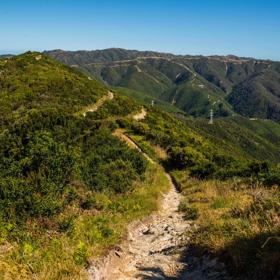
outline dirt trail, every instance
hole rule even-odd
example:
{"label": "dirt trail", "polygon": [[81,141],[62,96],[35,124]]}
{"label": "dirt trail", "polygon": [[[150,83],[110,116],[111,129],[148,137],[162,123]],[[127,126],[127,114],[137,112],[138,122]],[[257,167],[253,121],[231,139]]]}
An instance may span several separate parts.
{"label": "dirt trail", "polygon": [[[170,190],[162,199],[158,212],[143,220],[134,222],[128,226],[128,236],[121,246],[116,247],[105,259],[101,260],[99,264],[95,264],[89,270],[90,280],[113,280],[146,279],[167,279],[165,278],[153,278],[156,277],[175,277],[186,265],[180,261],[180,248],[184,247],[189,239],[186,233],[191,231],[191,227],[190,222],[184,220],[181,214],[177,211],[181,196],[177,191],[169,175],[165,173],[170,183]],[[132,148],[139,150],[150,162],[155,163],[147,154],[143,153],[139,147],[127,136],[123,132],[123,130],[118,129],[112,134],[123,140]],[[137,120],[143,119],[147,115],[143,107],[141,113],[135,114]]]}
{"label": "dirt trail", "polygon": [[[116,246],[106,257],[93,264],[88,270],[89,280],[96,280],[154,280],[167,279],[172,280],[176,279],[189,280],[232,280],[226,273],[223,265],[214,259],[211,259],[206,256],[199,258],[192,253],[185,258],[182,258],[193,231],[197,228],[193,223],[184,219],[182,214],[177,210],[182,196],[176,189],[169,174],[165,173],[170,185],[170,191],[163,196],[158,211],[150,216],[138,221],[132,222],[127,229],[128,235],[126,239],[120,246]],[[118,129],[113,134],[125,142],[132,148],[139,150],[151,163],[156,164],[148,155],[143,152],[133,140],[124,134],[124,130]],[[134,119],[140,120],[145,118],[147,113],[143,107],[141,112],[133,116]]]}
{"label": "dirt trail", "polygon": [[91,280],[119,280],[142,279],[166,279],[170,277],[175,277],[179,272],[185,268],[185,264],[180,261],[180,250],[188,241],[187,233],[191,231],[191,226],[189,222],[184,220],[181,214],[177,211],[181,196],[176,190],[170,177],[167,173],[166,175],[170,183],[170,191],[163,197],[159,211],[144,220],[132,223],[128,228],[128,236],[126,241],[112,252],[101,262],[90,268],[89,273]]}
{"label": "dirt trail", "polygon": [[121,140],[127,143],[128,146],[134,149],[136,149],[143,154],[143,155],[149,162],[154,163],[155,163],[152,159],[137,146],[133,141],[133,140],[126,135],[124,134],[124,130],[120,129],[116,129],[113,134],[113,135],[117,137]]}
{"label": "dirt trail", "polygon": [[93,112],[97,111],[99,107],[103,105],[107,100],[112,100],[114,97],[114,93],[110,91],[108,91],[108,94],[99,99],[96,103],[85,108],[82,113],[83,113],[84,118],[88,112]]}

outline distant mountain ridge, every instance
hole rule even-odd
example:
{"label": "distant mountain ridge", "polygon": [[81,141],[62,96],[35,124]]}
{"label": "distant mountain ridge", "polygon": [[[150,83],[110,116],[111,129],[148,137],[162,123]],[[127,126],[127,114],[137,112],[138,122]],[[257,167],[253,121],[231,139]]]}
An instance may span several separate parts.
{"label": "distant mountain ridge", "polygon": [[195,116],[208,116],[211,108],[216,116],[228,116],[235,112],[247,117],[270,119],[280,121],[280,62],[233,56],[206,56],[176,55],[165,53],[119,49],[112,49],[89,51],[69,51],[57,50],[44,52],[57,60],[80,70],[93,77],[106,83],[111,86],[126,88],[149,95],[172,104],[189,114]]}
{"label": "distant mountain ridge", "polygon": [[0,54],[0,58],[9,58],[15,56],[12,54],[2,54],[1,56]]}
{"label": "distant mountain ridge", "polygon": [[265,61],[272,62],[268,59],[256,59],[252,57],[240,57],[232,54],[226,55],[211,55],[207,56],[201,55],[176,55],[171,53],[151,51],[147,51],[131,50],[119,48],[107,48],[109,49],[93,50],[88,50],[68,51],[60,49],[51,50],[47,51],[47,50],[43,52],[60,58],[64,57],[64,61],[67,62],[67,57],[75,60],[80,63],[82,59],[81,55],[88,56],[84,58],[86,58],[87,62],[108,62],[109,57],[111,61],[119,60],[123,60],[137,58],[142,56],[145,57],[151,57],[176,58],[192,58],[196,59],[203,58],[208,58],[232,61],[248,60]]}

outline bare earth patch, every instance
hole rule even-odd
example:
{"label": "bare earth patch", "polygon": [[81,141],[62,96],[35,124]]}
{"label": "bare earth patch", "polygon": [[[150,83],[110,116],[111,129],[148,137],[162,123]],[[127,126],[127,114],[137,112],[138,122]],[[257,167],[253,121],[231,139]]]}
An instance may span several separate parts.
{"label": "bare earth patch", "polygon": [[145,118],[147,114],[146,110],[143,108],[142,108],[140,113],[139,111],[139,113],[134,115],[133,118],[134,120],[139,121],[145,119]]}

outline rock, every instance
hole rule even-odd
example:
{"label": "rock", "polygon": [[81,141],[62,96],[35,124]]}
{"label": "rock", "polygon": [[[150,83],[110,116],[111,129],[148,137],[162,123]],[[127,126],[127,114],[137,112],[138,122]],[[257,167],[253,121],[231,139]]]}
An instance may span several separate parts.
{"label": "rock", "polygon": [[168,232],[169,232],[173,230],[173,228],[169,225],[168,225],[163,229]]}
{"label": "rock", "polygon": [[154,231],[151,230],[151,228],[147,228],[147,229],[142,230],[142,234],[146,235],[150,235],[154,234]]}
{"label": "rock", "polygon": [[115,251],[115,255],[118,255],[116,256],[121,257],[122,253],[117,251]]}
{"label": "rock", "polygon": [[119,252],[123,252],[123,248],[122,250],[121,246],[117,245],[114,247],[115,251]]}

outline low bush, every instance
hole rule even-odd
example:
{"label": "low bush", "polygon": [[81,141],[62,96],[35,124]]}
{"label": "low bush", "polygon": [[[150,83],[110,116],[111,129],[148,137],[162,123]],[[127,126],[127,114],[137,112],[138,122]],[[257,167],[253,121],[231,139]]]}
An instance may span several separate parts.
{"label": "low bush", "polygon": [[181,201],[178,208],[179,211],[184,213],[184,219],[187,220],[196,220],[198,217],[199,216],[197,208],[194,207],[189,205],[190,204],[185,201]]}

